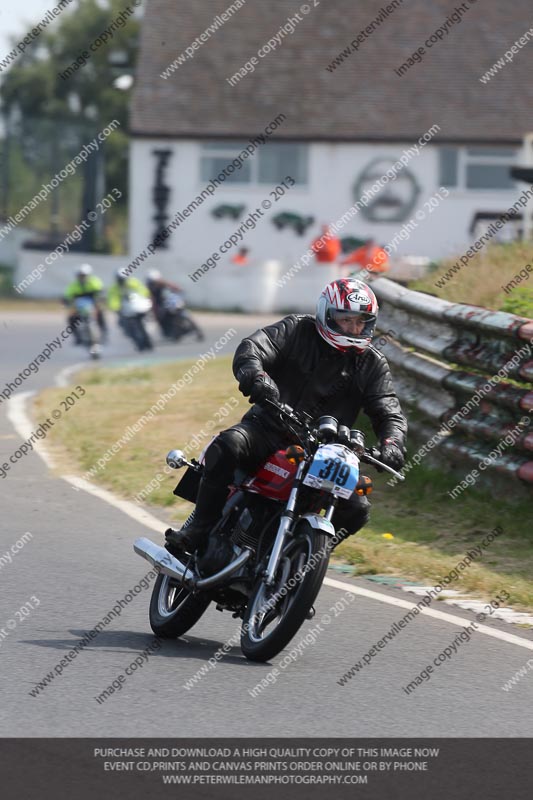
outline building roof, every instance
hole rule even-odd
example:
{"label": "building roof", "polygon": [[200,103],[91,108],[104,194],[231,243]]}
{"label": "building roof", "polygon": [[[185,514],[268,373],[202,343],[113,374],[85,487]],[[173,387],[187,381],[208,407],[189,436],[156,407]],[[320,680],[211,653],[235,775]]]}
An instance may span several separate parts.
{"label": "building roof", "polygon": [[[277,139],[336,141],[413,141],[437,123],[441,129],[436,141],[519,143],[524,133],[533,130],[533,48],[529,42],[485,84],[479,78],[532,27],[531,0],[481,0],[356,0],[310,0],[303,4],[295,0],[147,0],[131,115],[131,131],[135,136],[166,137],[246,138],[258,133],[281,112],[287,117],[275,134]],[[233,3],[234,13],[165,80],[159,75]],[[382,21],[334,71],[325,69],[380,13]],[[279,47],[259,59],[256,53],[298,12],[300,16],[292,34],[281,34]],[[462,5],[462,20],[450,25],[429,49],[423,43]],[[254,71],[232,86],[226,81],[254,56],[258,59]],[[395,72],[421,45],[425,50],[421,63],[414,62],[400,78]]]}

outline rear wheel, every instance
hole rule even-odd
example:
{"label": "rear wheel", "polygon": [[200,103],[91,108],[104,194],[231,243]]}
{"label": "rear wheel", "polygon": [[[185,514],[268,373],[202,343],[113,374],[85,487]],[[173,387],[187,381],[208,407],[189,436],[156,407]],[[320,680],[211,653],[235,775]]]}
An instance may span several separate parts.
{"label": "rear wheel", "polygon": [[177,313],[167,312],[165,323],[165,335],[172,340],[177,341],[182,338],[183,332],[180,325]]}
{"label": "rear wheel", "polygon": [[328,546],[329,536],[311,527],[306,521],[299,525],[297,535],[285,544],[280,561],[279,573],[273,586],[268,588],[262,578],[258,581],[250,598],[244,618],[241,635],[241,650],[248,659],[261,662],[268,661],[276,655],[290,642],[306,619],[324,580],[329,558]]}
{"label": "rear wheel", "polygon": [[150,608],[150,625],[155,634],[164,638],[176,638],[184,634],[195,625],[204,613],[209,605],[210,601],[204,593],[193,593],[180,585],[173,579],[161,573],[156,580],[151,597]]}

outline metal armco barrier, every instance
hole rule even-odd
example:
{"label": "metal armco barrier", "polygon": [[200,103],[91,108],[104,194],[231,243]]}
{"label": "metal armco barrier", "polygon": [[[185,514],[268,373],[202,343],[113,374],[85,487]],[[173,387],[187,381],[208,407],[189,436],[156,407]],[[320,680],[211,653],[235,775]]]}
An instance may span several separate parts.
{"label": "metal armco barrier", "polygon": [[393,372],[397,392],[409,417],[411,437],[409,451],[414,453],[413,434],[417,444],[433,440],[439,430],[442,434],[427,454],[450,468],[469,464],[470,469],[491,456],[481,469],[482,474],[491,477],[504,475],[529,488],[533,485],[533,320],[469,305],[452,303],[407,289],[385,278],[371,282],[380,306],[379,329],[395,331],[395,341],[388,343],[383,349]]}

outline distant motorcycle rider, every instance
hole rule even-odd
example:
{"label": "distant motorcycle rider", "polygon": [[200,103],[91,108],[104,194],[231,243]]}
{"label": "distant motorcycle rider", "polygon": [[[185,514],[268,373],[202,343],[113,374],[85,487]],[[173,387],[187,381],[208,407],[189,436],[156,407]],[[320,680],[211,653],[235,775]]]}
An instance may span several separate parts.
{"label": "distant motorcycle rider", "polygon": [[170,291],[176,294],[182,294],[183,290],[176,284],[163,278],[160,271],[156,269],[152,269],[147,273],[146,284],[152,300],[154,314],[164,337],[170,334],[168,322],[168,317],[164,302],[165,293]]}
{"label": "distant motorcycle rider", "polygon": [[[205,338],[203,333],[190,314],[186,309],[183,289],[175,283],[163,278],[159,270],[154,269],[149,271],[147,275],[146,284],[151,296],[154,314],[159,325],[163,336],[176,340],[186,333],[193,332],[199,342]],[[175,303],[171,303],[172,295],[175,299]]]}
{"label": "distant motorcycle rider", "polygon": [[140,280],[129,275],[124,268],[116,272],[116,282],[108,291],[108,304],[111,310],[116,311],[118,322],[123,331],[133,342],[138,351],[153,350],[153,345],[144,323],[145,316],[151,309],[151,303],[148,290]]}
{"label": "distant motorcycle rider", "polygon": [[[274,452],[287,446],[291,438],[261,403],[267,399],[288,404],[298,411],[306,412],[314,418],[329,413],[342,424],[352,428],[361,408],[370,419],[373,429],[381,444],[381,461],[397,470],[403,467],[407,424],[394,390],[387,359],[371,344],[379,311],[376,297],[368,285],[354,279],[341,279],[326,285],[318,300],[316,315],[293,314],[246,337],[237,348],[233,362],[233,370],[241,391],[254,404],[239,423],[220,433],[207,449],[192,523],[182,531],[166,531],[168,545],[180,551],[192,552],[204,542],[210,530],[219,519],[237,466],[251,475]],[[350,499],[339,501],[332,520],[337,531],[343,529],[338,541],[355,533],[368,522],[370,504],[366,497],[354,494]]]}
{"label": "distant motorcycle rider", "polygon": [[[64,294],[63,299],[64,304],[71,307],[76,299],[87,297],[93,300],[97,323],[100,329],[102,341],[106,341],[108,330],[103,308],[104,300],[104,288],[102,280],[94,275],[92,265],[85,263],[78,267],[75,274],[75,280],[69,284]],[[75,310],[73,310],[68,317],[68,321],[69,325],[75,326],[79,318]],[[74,335],[76,344],[81,344],[81,340],[76,328],[74,327]]]}
{"label": "distant motorcycle rider", "polygon": [[143,297],[148,297],[150,293],[144,285],[139,279],[128,275],[124,269],[120,269],[116,271],[115,282],[108,291],[108,305],[110,309],[119,313],[122,305],[123,298],[130,293],[136,293]]}

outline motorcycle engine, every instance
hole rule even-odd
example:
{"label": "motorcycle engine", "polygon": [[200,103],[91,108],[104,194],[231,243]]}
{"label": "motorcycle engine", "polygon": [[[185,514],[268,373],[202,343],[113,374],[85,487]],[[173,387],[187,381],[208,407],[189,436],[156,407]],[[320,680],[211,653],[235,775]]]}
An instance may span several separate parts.
{"label": "motorcycle engine", "polygon": [[224,568],[235,556],[232,544],[226,532],[218,530],[211,533],[205,548],[198,554],[196,562],[198,572],[203,577],[207,577],[214,574]]}
{"label": "motorcycle engine", "polygon": [[231,539],[233,543],[241,547],[247,547],[253,550],[255,550],[257,543],[257,539],[255,535],[252,535],[252,527],[253,517],[249,508],[244,508],[231,535]]}

